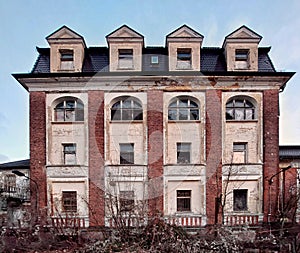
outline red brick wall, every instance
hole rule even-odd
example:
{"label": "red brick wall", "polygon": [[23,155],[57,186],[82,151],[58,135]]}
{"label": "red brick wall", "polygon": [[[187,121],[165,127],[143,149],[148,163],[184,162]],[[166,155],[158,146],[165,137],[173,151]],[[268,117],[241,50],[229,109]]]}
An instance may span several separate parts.
{"label": "red brick wall", "polygon": [[104,224],[105,207],[104,198],[104,91],[88,91],[88,97],[89,101],[88,103],[88,107],[89,115],[88,113],[89,141],[89,208],[90,226],[103,226]]}
{"label": "red brick wall", "polygon": [[148,91],[147,96],[147,113],[148,135],[148,168],[149,186],[148,190],[149,196],[149,211],[152,213],[158,211],[163,213],[163,91]]}
{"label": "red brick wall", "polygon": [[[38,207],[42,212],[46,211],[45,207],[47,206],[47,195],[46,174],[46,170],[45,166],[46,164],[46,100],[46,96],[45,92],[30,92],[29,96],[30,98],[30,176],[32,180],[30,182],[30,186],[32,194],[31,199],[31,203],[33,208],[35,208],[36,202],[36,188],[38,187],[39,194],[38,195]],[[38,186],[33,182],[34,179]]]}
{"label": "red brick wall", "polygon": [[[263,169],[264,187],[263,205],[264,219],[265,223],[267,221],[270,205],[271,207],[271,215],[276,211],[277,203],[278,186],[278,182],[279,177],[275,176],[273,179],[273,183],[269,187],[268,180],[270,177],[278,172],[279,158],[279,130],[278,132],[279,124],[278,116],[279,114],[279,101],[278,90],[265,90],[263,93],[263,126],[264,150],[263,148],[264,156],[264,164]],[[274,214],[270,217],[274,218]]]}
{"label": "red brick wall", "polygon": [[[206,93],[206,157],[207,155],[206,176],[207,181],[206,188],[206,200],[207,224],[215,224],[215,201],[216,197],[220,196],[222,188],[222,174],[221,176],[222,170],[222,117],[221,112],[222,108],[221,97],[221,91],[217,90],[207,90]],[[218,217],[218,221],[221,222],[220,215]]]}

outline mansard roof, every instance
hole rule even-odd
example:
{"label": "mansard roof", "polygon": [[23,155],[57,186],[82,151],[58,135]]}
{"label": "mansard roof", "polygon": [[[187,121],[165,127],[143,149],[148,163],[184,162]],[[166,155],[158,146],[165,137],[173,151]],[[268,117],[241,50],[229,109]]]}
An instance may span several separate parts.
{"label": "mansard roof", "polygon": [[[142,71],[168,71],[168,48],[164,47],[143,47]],[[91,47],[85,49],[85,57],[82,72],[108,72],[109,60],[109,51],[107,47]],[[226,63],[223,48],[208,47],[200,48],[201,52],[201,57],[200,61],[201,67],[201,72],[218,72],[222,71],[226,72]],[[31,73],[50,73],[50,48],[37,48],[39,55],[33,68]],[[258,72],[275,72],[274,67],[268,55],[270,48],[263,48],[258,49]],[[159,58],[159,65],[154,67],[150,65],[150,59],[151,55],[157,55]]]}

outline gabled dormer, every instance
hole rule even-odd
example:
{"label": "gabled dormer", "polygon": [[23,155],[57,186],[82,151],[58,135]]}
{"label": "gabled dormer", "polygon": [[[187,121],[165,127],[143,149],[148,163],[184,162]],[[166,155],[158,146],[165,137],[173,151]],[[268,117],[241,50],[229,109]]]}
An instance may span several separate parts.
{"label": "gabled dormer", "polygon": [[112,71],[142,71],[142,49],[144,46],[144,38],[143,36],[126,25],[124,25],[119,28],[108,35],[106,37],[109,48],[109,55],[110,59],[109,70]]}
{"label": "gabled dormer", "polygon": [[83,37],[72,30],[66,26],[63,26],[48,36],[46,38],[50,46],[50,72],[81,72],[83,64],[84,57],[84,53],[86,46],[85,42]]}
{"label": "gabled dormer", "polygon": [[258,71],[258,45],[262,37],[247,27],[246,26],[242,26],[230,34],[226,36],[223,45],[224,50],[225,48],[225,56],[227,64],[227,71]]}
{"label": "gabled dormer", "polygon": [[166,47],[168,47],[169,63],[169,71],[200,71],[200,51],[202,43],[204,37],[200,34],[186,25],[183,25],[177,29],[166,36]]}

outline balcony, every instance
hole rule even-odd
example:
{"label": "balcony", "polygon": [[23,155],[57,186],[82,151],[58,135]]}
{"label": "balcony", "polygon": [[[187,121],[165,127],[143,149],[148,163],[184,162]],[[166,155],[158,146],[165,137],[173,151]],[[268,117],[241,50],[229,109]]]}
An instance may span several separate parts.
{"label": "balcony", "polygon": [[253,226],[258,226],[259,224],[262,220],[262,216],[261,216],[258,214],[235,214],[231,215],[225,215],[224,220],[224,225],[231,226],[240,226],[244,225]]}
{"label": "balcony", "polygon": [[1,186],[0,184],[0,194],[2,198],[9,198],[20,199],[22,202],[31,200],[30,199],[30,191],[29,187],[25,187],[11,186],[6,185],[2,184]]}
{"label": "balcony", "polygon": [[[205,225],[204,223],[201,215],[187,215],[185,216],[164,216],[164,220],[167,224],[179,226],[189,228],[193,228],[200,227]],[[106,220],[105,225],[108,227],[116,227],[120,225],[128,227],[136,227],[143,226],[147,225],[147,218],[145,217],[121,217],[117,219],[115,219],[111,217],[107,217]]]}

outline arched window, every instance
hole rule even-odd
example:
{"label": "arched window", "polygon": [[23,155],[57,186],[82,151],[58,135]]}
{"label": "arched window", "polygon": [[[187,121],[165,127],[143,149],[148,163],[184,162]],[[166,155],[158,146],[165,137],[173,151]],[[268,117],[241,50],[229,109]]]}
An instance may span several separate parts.
{"label": "arched window", "polygon": [[191,99],[187,97],[178,97],[172,102],[171,102],[168,108],[168,120],[199,120],[199,108],[198,104]]}
{"label": "arched window", "polygon": [[226,104],[226,120],[235,120],[239,121],[246,120],[254,120],[256,117],[255,111],[255,107],[252,102],[245,98],[234,98],[229,100]]}
{"label": "arched window", "polygon": [[74,121],[83,121],[84,119],[84,104],[77,99],[73,98],[66,98],[61,102],[57,104],[54,110],[55,114],[55,121],[73,122]]}
{"label": "arched window", "polygon": [[111,120],[116,121],[130,121],[143,120],[143,109],[141,103],[134,98],[130,97],[123,97],[112,105],[111,110]]}

